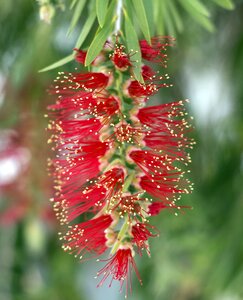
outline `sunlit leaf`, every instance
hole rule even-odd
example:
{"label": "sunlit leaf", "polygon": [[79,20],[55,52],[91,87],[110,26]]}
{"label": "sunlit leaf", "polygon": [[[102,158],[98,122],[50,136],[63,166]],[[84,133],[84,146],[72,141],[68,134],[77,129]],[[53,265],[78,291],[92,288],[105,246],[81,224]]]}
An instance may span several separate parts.
{"label": "sunlit leaf", "polygon": [[96,18],[96,12],[93,10],[89,15],[85,23],[79,36],[75,46],[76,48],[80,48],[88,35],[94,22]]}
{"label": "sunlit leaf", "polygon": [[74,11],[74,13],[68,30],[67,35],[68,35],[72,32],[76,25],[80,17],[86,2],[86,0],[79,0]]}
{"label": "sunlit leaf", "polygon": [[227,9],[231,10],[234,9],[235,5],[234,4],[231,0],[213,0],[215,3],[224,8]]}
{"label": "sunlit leaf", "polygon": [[148,42],[149,43],[151,43],[151,40],[150,31],[144,5],[143,0],[132,0],[134,7],[134,9],[136,13],[139,23],[139,25],[143,33],[145,38]]}
{"label": "sunlit leaf", "polygon": [[86,58],[85,62],[85,66],[89,66],[98,55],[102,49],[103,46],[112,30],[114,26],[115,19],[114,14],[114,10],[116,2],[112,1],[108,10],[104,26],[101,28],[99,28],[93,40],[88,49]]}
{"label": "sunlit leaf", "polygon": [[74,54],[71,54],[58,61],[40,70],[39,72],[43,72],[51,70],[57,68],[66,64],[74,59]]}
{"label": "sunlit leaf", "polygon": [[109,0],[96,0],[96,11],[98,20],[100,27],[103,27],[105,21],[106,13],[107,13]]}
{"label": "sunlit leaf", "polygon": [[125,21],[125,32],[126,40],[128,51],[132,53],[134,62],[133,63],[133,71],[135,79],[141,82],[143,82],[143,78],[141,74],[141,62],[142,64],[141,52],[138,37],[136,32],[126,11],[124,9]]}

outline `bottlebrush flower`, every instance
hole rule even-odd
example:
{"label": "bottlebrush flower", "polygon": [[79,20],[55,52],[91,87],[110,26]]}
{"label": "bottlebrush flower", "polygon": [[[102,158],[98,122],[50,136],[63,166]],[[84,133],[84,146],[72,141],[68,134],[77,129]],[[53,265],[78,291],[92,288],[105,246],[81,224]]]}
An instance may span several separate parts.
{"label": "bottlebrush flower", "polygon": [[[144,107],[148,102],[148,97],[158,92],[160,88],[172,86],[165,81],[169,78],[167,74],[160,75],[151,67],[144,64],[142,68],[143,84],[133,79],[133,69],[132,54],[127,52],[117,36],[114,43],[108,41],[102,50],[103,64],[96,68],[96,72],[78,73],[60,73],[50,92],[58,97],[56,103],[49,106],[51,120],[48,127],[51,133],[49,141],[57,155],[50,161],[50,170],[54,177],[55,193],[52,200],[57,217],[63,226],[62,235],[63,249],[79,256],[96,257],[111,249],[111,255],[105,267],[98,272],[98,276],[103,276],[98,286],[102,285],[107,278],[111,277],[110,286],[114,280],[119,280],[121,289],[126,281],[126,295],[131,288],[130,270],[134,269],[140,282],[141,281],[134,258],[136,252],[142,255],[143,249],[150,255],[149,238],[157,236],[157,230],[148,223],[150,217],[167,208],[179,209],[188,207],[176,204],[183,193],[190,193],[192,189],[190,182],[183,176],[187,173],[184,169],[191,160],[188,151],[195,143],[187,136],[191,129],[185,106],[186,101],[178,101],[167,104]],[[166,37],[156,37],[151,40],[151,46],[145,41],[140,42],[142,58],[151,62],[160,63],[165,67],[167,59],[166,49],[171,46],[173,39]],[[83,63],[86,52],[79,49],[76,59]],[[88,220],[80,223],[84,213]]]}

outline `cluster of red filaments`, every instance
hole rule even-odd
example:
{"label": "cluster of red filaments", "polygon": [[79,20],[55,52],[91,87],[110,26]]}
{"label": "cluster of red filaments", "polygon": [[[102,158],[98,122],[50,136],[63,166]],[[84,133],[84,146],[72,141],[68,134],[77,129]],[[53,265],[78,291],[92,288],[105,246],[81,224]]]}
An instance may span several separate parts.
{"label": "cluster of red filaments", "polygon": [[[187,206],[176,205],[182,194],[191,192],[192,186],[184,176],[184,167],[191,161],[187,150],[192,148],[194,141],[186,136],[191,129],[184,105],[186,101],[181,101],[153,106],[146,106],[148,97],[158,92],[159,88],[170,87],[167,74],[159,75],[149,66],[145,64],[142,67],[143,84],[133,77],[133,53],[127,53],[125,48],[116,37],[116,42],[107,42],[103,50],[93,63],[96,67],[96,72],[59,73],[51,92],[57,96],[57,102],[49,107],[51,136],[49,140],[57,156],[50,161],[50,169],[55,181],[55,192],[52,200],[54,209],[63,229],[60,234],[64,250],[74,254],[80,258],[98,257],[110,249],[110,258],[106,261],[106,265],[97,273],[101,278],[99,286],[109,277],[120,282],[120,286],[126,285],[126,295],[131,286],[130,269],[134,269],[141,282],[134,260],[135,252],[142,256],[144,251],[150,255],[149,239],[158,235],[158,230],[148,223],[151,216],[158,215],[163,209],[178,210]],[[166,50],[174,43],[170,37],[157,37],[152,39],[150,45],[145,41],[140,41],[142,57],[146,62],[158,63],[166,68],[167,57]],[[76,49],[78,63],[84,63],[86,52]]]}

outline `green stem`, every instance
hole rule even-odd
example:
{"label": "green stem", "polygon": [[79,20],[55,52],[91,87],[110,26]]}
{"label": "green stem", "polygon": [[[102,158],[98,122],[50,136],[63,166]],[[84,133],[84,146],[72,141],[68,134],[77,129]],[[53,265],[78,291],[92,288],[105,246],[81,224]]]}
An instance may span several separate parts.
{"label": "green stem", "polygon": [[124,184],[123,191],[124,192],[126,192],[131,184],[133,180],[135,175],[135,171],[131,171],[129,175],[127,177]]}
{"label": "green stem", "polygon": [[128,215],[126,215],[124,222],[117,237],[117,240],[114,245],[111,251],[112,256],[117,250],[120,245],[122,240],[123,240],[123,238],[128,230],[128,229],[130,225],[128,221]]}

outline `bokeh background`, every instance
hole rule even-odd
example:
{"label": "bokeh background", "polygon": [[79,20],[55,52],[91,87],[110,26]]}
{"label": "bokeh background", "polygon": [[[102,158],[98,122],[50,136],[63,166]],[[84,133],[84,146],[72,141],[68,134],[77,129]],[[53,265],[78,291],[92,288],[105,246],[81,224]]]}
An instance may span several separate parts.
{"label": "bokeh background", "polygon": [[[212,21],[217,29],[212,33],[205,30],[182,12],[185,31],[177,34],[177,45],[170,55],[170,73],[174,83],[174,88],[159,95],[156,101],[167,102],[176,99],[190,98],[189,111],[194,117],[194,134],[197,144],[193,151],[190,177],[195,184],[194,194],[182,198],[183,203],[194,208],[176,216],[171,212],[165,211],[153,221],[162,233],[159,238],[151,242],[152,258],[138,258],[137,263],[144,283],[141,288],[134,277],[133,284],[133,293],[130,299],[179,300],[243,300],[243,29],[243,0],[235,1],[235,9],[230,12],[209,4]],[[46,169],[46,162],[51,150],[47,144],[48,134],[45,130],[48,121],[44,117],[47,105],[54,101],[47,93],[48,86],[56,76],[57,71],[74,70],[75,63],[69,63],[61,68],[44,73],[37,73],[40,69],[69,54],[75,43],[76,32],[67,40],[66,33],[71,16],[69,10],[63,11],[59,9],[51,25],[40,21],[37,2],[26,0],[0,0],[0,219],[0,300],[83,300],[124,299],[124,294],[120,295],[116,283],[109,289],[108,284],[99,289],[95,288],[97,281],[93,278],[98,268],[97,263],[92,261],[81,263],[61,250],[57,234],[58,226],[48,200],[52,193],[52,184]]]}

